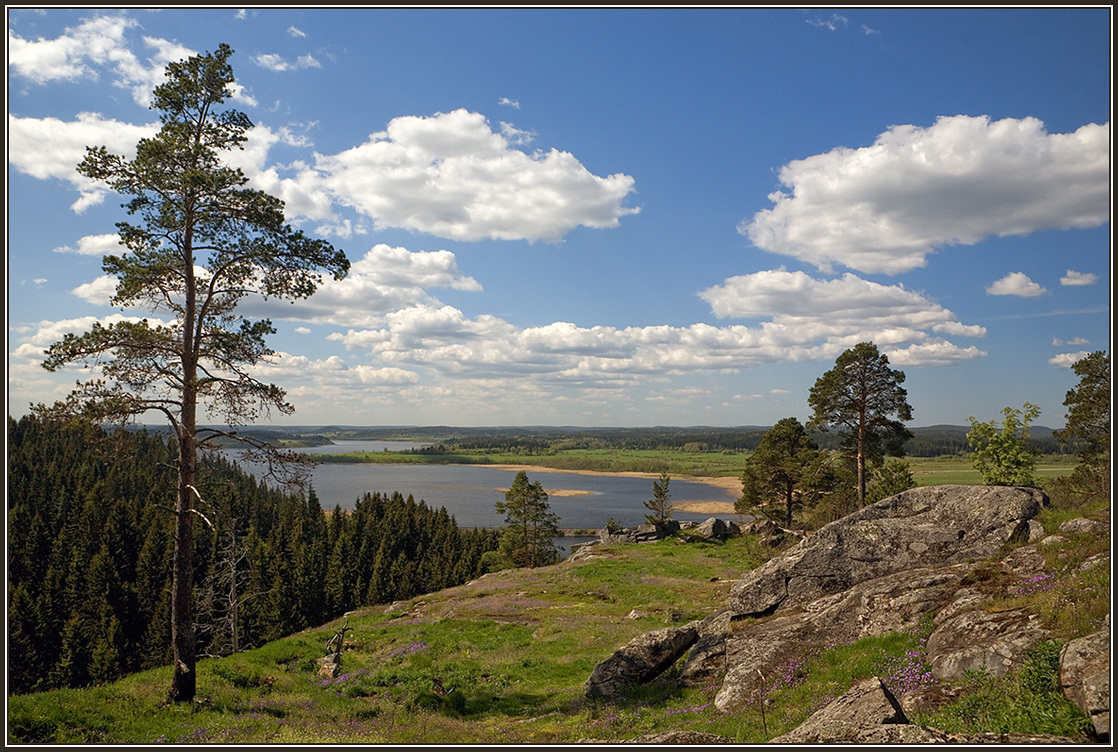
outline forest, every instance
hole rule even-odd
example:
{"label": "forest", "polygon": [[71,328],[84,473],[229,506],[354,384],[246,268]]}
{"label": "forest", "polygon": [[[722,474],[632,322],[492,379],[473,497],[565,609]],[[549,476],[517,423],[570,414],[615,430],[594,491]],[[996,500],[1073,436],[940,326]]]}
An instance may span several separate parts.
{"label": "forest", "polygon": [[[91,426],[66,426],[36,418],[8,419],[8,584],[9,592],[8,689],[13,693],[97,684],[171,661],[170,628],[176,449],[167,436],[136,431],[105,432]],[[350,511],[322,509],[312,487],[304,493],[281,491],[262,483],[215,453],[204,453],[199,464],[199,518],[193,542],[196,590],[195,617],[198,655],[226,655],[325,622],[360,606],[385,603],[461,584],[482,573],[482,554],[498,547],[499,531],[460,529],[444,508],[434,509],[401,493],[364,495]]]}

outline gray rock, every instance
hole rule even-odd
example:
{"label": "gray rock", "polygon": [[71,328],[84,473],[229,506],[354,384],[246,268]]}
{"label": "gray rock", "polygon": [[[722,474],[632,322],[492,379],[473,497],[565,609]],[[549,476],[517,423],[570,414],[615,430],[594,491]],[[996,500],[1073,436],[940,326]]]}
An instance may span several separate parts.
{"label": "gray rock", "polygon": [[755,690],[764,685],[764,676],[772,676],[781,665],[799,658],[810,646],[844,644],[868,635],[883,634],[913,627],[923,615],[934,612],[947,604],[971,565],[962,564],[948,567],[929,568],[897,573],[862,583],[844,592],[816,600],[801,610],[754,621],[738,619],[730,608],[717,618],[700,621],[700,638],[688,657],[682,673],[682,681],[692,686],[704,684],[723,665],[726,672],[713,704],[721,710],[728,711],[746,704]]}
{"label": "gray rock", "polygon": [[669,520],[661,525],[645,524],[618,530],[608,528],[604,528],[598,532],[600,542],[604,544],[617,543],[635,543],[661,540],[680,531],[680,522],[673,520]]}
{"label": "gray rock", "polygon": [[1026,539],[1029,533],[1028,522],[1047,502],[1047,495],[1035,488],[967,486],[942,486],[911,489],[830,523],[786,552],[746,575],[731,589],[730,604],[740,615],[766,615],[779,609],[800,607],[822,597],[843,591],[858,583],[912,568],[953,564],[995,555],[1006,542]]}
{"label": "gray rock", "polygon": [[1042,628],[1036,615],[1020,610],[991,613],[978,609],[964,611],[943,621],[927,640],[926,653],[932,676],[939,680],[960,680],[966,670],[985,670],[996,676],[1003,676],[1022,665],[1025,654],[1031,647],[1048,638],[1047,632]]}
{"label": "gray rock", "polygon": [[1086,713],[1091,720],[1099,741],[1109,742],[1110,667],[1109,656],[1110,637],[1108,629],[1088,636],[1069,641],[1061,652],[1060,661],[1060,683],[1064,696]]}
{"label": "gray rock", "polygon": [[1109,524],[1086,518],[1079,517],[1068,520],[1063,523],[1059,526],[1059,532],[1069,534],[1106,534],[1109,530]]}
{"label": "gray rock", "polygon": [[740,528],[734,523],[730,521],[726,521],[712,516],[693,529],[694,534],[706,540],[724,540],[728,538],[735,537],[741,534]]}
{"label": "gray rock", "polygon": [[804,743],[826,733],[825,729],[837,723],[859,726],[873,726],[889,724],[909,724],[908,720],[897,699],[877,676],[857,684],[841,696],[816,712],[795,730],[772,741],[786,743]]}
{"label": "gray rock", "polygon": [[685,626],[656,630],[637,637],[615,652],[611,657],[597,665],[583,687],[588,697],[612,697],[621,692],[625,687],[650,681],[674,664],[698,640],[698,632],[694,623]]}

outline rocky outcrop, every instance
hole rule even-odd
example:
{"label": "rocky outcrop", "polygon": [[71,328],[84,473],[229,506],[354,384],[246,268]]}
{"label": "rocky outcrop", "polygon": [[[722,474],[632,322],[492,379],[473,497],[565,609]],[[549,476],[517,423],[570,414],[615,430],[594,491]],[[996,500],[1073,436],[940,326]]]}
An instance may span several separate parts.
{"label": "rocky outcrop", "polygon": [[1062,690],[1067,698],[1083,710],[1091,720],[1099,741],[1109,742],[1110,663],[1109,658],[1110,636],[1108,622],[1106,630],[1067,642],[1060,655],[1060,681]]}
{"label": "rocky outcrop", "polygon": [[625,687],[646,682],[656,677],[677,661],[696,641],[698,634],[694,624],[680,627],[661,629],[639,636],[617,651],[608,659],[597,665],[584,686],[587,697],[617,696]]}
{"label": "rocky outcrop", "polygon": [[730,604],[740,616],[759,616],[772,613],[779,607],[786,609],[798,607],[871,579],[920,567],[953,564],[991,556],[1010,540],[1027,540],[1030,520],[1048,500],[1044,493],[1035,489],[978,486],[941,486],[910,489],[827,525],[785,553],[745,576],[731,591]]}
{"label": "rocky outcrop", "polygon": [[[1048,500],[1036,489],[995,487],[945,486],[908,490],[828,525],[744,577],[731,590],[728,607],[700,622],[700,636],[683,669],[683,680],[694,685],[725,675],[714,704],[725,711],[741,705],[763,681],[762,677],[809,646],[835,644],[907,628],[925,616],[955,604],[966,581],[979,566],[975,563],[998,552],[1009,541],[1027,539],[1030,520]],[[1029,634],[1012,644],[1031,646]]]}
{"label": "rocky outcrop", "polygon": [[[816,648],[907,629],[931,616],[936,627],[926,643],[926,659],[936,680],[958,681],[968,669],[982,669],[998,677],[1022,665],[1027,651],[1049,637],[1035,616],[1023,610],[986,611],[981,607],[993,597],[1006,599],[1039,586],[1052,574],[1046,570],[1043,529],[1033,518],[1048,501],[1038,489],[976,486],[943,486],[912,489],[831,523],[743,577],[732,587],[727,606],[694,624],[696,635],[682,668],[681,681],[694,687],[719,682],[714,705],[727,713],[744,707],[779,669]],[[997,734],[964,737],[904,724],[902,707],[884,686],[871,685],[844,702],[864,701],[897,719],[886,723],[858,718],[849,707],[841,704],[799,733],[798,742],[913,742],[984,743],[1009,741]],[[1090,715],[1100,738],[1109,736],[1109,639],[1069,643],[1061,673],[1066,695]],[[1106,523],[1084,520],[1064,524],[1063,535],[1097,534]],[[912,702],[932,703],[951,699],[949,693],[928,693]],[[1092,563],[1092,567],[1110,564],[1106,556]],[[1041,742],[1040,738],[1020,738],[1019,743]]]}

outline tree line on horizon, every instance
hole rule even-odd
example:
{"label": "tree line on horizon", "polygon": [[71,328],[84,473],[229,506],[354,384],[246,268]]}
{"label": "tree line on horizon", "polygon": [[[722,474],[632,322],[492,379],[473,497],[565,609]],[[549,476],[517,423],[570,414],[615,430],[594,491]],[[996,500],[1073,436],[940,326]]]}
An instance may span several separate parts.
{"label": "tree line on horizon", "polygon": [[[8,594],[8,689],[14,693],[100,684],[139,670],[171,664],[171,596],[176,447],[166,437],[131,431],[106,432],[92,426],[68,426],[32,417],[9,421]],[[205,453],[199,465],[198,527],[193,541],[195,644],[199,655],[227,655],[330,620],[359,607],[395,601],[457,585],[483,574],[482,556],[498,547],[500,531],[461,529],[445,508],[434,509],[401,493],[366,493],[351,510],[323,510],[313,489],[299,494],[270,487],[216,453]]]}

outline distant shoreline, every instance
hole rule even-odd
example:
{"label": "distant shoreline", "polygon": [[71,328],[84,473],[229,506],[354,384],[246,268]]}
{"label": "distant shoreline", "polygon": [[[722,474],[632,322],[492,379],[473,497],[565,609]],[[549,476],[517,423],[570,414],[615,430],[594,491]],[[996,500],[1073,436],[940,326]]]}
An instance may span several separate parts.
{"label": "distant shoreline", "polygon": [[[570,474],[658,479],[661,474],[635,471],[621,471],[617,472],[561,469],[535,465],[494,464],[486,466],[517,472],[521,471],[540,473],[566,473]],[[705,502],[672,502],[672,508],[683,512],[717,514],[735,514],[734,501],[707,501]],[[734,476],[687,476],[679,479],[701,483],[723,490],[729,495],[737,495],[741,489],[741,478]],[[578,495],[573,493],[560,490],[551,494],[557,496]]]}

